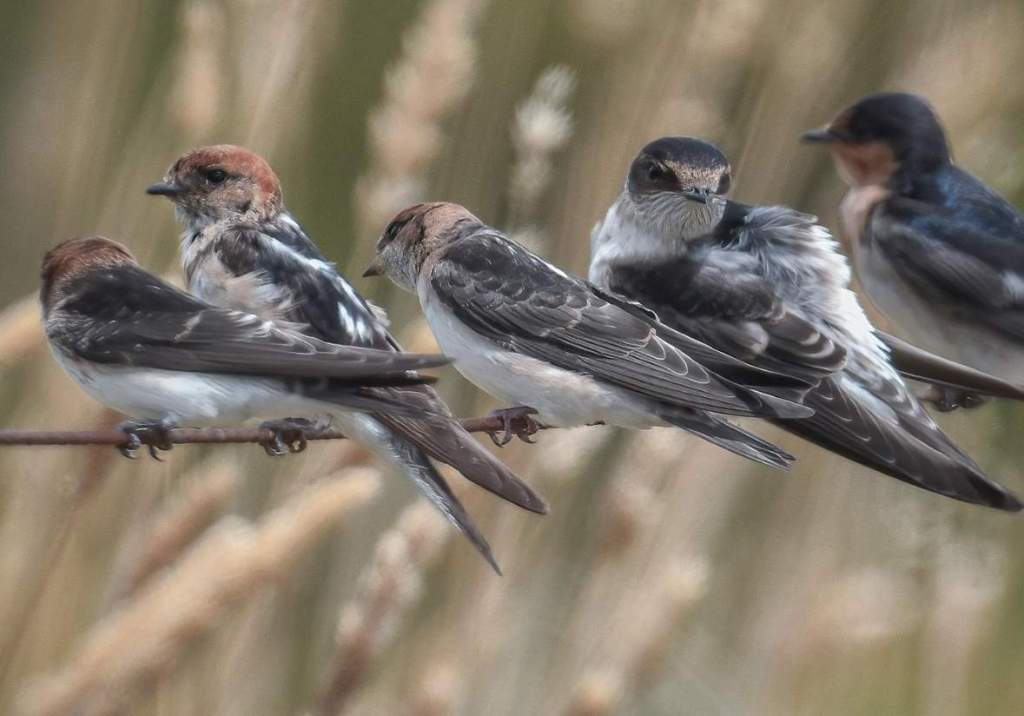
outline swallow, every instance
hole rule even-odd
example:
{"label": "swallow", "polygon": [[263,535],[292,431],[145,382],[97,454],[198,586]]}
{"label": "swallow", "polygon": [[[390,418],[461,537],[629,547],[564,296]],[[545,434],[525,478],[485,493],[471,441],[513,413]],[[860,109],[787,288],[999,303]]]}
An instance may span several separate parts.
{"label": "swallow", "polygon": [[[944,128],[932,107],[922,97],[901,93],[881,93],[865,97],[839,113],[826,127],[803,134],[804,142],[825,144],[849,190],[840,206],[840,218],[851,245],[856,273],[871,301],[906,335],[910,342],[1011,384],[1000,389],[947,384],[937,403],[942,410],[978,402],[977,393],[1024,399],[1024,306],[1024,216],[1005,199],[974,176],[954,165]],[[927,379],[931,368],[905,360]],[[899,365],[905,358],[897,351],[893,358]]]}
{"label": "swallow", "polygon": [[802,401],[815,412],[809,417],[775,422],[783,428],[837,454],[918,487],[959,500],[1014,511],[1022,507],[1017,498],[985,476],[975,463],[944,435],[891,364],[888,353],[849,287],[850,268],[828,232],[814,217],[780,206],[748,206],[726,199],[732,176],[728,160],[714,145],[687,137],[664,137],[645,146],[631,164],[622,191],[592,232],[590,279],[605,290],[642,304],[671,326],[737,358],[779,373],[817,381]]}
{"label": "swallow", "polygon": [[[339,411],[409,410],[404,404],[374,394],[375,386],[417,384],[428,379],[412,371],[448,363],[445,357],[404,354],[327,343],[250,314],[216,308],[178,289],[140,267],[124,246],[99,236],[68,240],[49,251],[43,260],[40,295],[45,333],[56,361],[93,398],[118,411],[142,420],[126,422],[122,427],[130,436],[128,452],[140,446],[140,433],[152,433],[155,445],[170,450],[167,430],[176,426],[242,421],[292,410],[294,414],[327,417]],[[303,446],[299,424],[265,423],[276,435],[265,447],[273,454],[282,454],[285,447]]]}
{"label": "swallow", "polygon": [[386,275],[402,288],[416,294],[439,345],[452,352],[458,370],[481,389],[521,411],[532,413],[540,425],[565,427],[600,423],[630,428],[676,426],[746,458],[775,467],[787,467],[793,456],[716,415],[795,417],[809,415],[811,411],[790,399],[806,389],[805,382],[754,368],[658,323],[645,309],[611,296],[582,279],[569,275],[483,223],[463,207],[448,202],[415,205],[396,215],[376,245],[376,257],[364,275]]}
{"label": "swallow", "polygon": [[[368,347],[401,355],[401,347],[388,330],[385,312],[367,302],[324,256],[284,204],[280,181],[267,162],[253,152],[229,144],[197,148],[183,155],[171,166],[163,180],[147,188],[147,193],[171,198],[184,229],[181,238],[182,259],[188,290],[214,305],[248,311],[268,319],[285,320],[299,325],[304,333],[335,344]],[[542,515],[548,511],[543,499],[455,421],[449,409],[432,387],[421,385],[374,388],[374,394],[407,406],[405,414],[392,411],[353,414],[337,419],[346,433],[356,435],[397,470],[411,478],[451,522],[465,534],[497,572],[497,566],[488,544],[431,460],[452,466],[469,480],[517,506]]]}

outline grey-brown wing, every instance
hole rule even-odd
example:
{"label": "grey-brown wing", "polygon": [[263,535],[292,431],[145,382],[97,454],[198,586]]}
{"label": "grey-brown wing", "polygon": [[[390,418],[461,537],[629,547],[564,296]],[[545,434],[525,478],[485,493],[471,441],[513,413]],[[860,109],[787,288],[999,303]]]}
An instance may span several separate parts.
{"label": "grey-brown wing", "polygon": [[1022,509],[1019,500],[1002,486],[990,480],[970,458],[956,447],[932,420],[898,377],[847,369],[841,376],[827,378],[806,396],[806,403],[816,411],[811,418],[785,422],[782,427],[820,446],[873,469],[923,489],[962,501],[1013,511]]}
{"label": "grey-brown wing", "polygon": [[83,357],[99,362],[172,370],[281,377],[320,377],[351,381],[365,385],[416,382],[422,382],[422,377],[402,375],[406,372],[443,365],[450,361],[445,357],[402,353],[331,344],[282,328],[251,315],[218,309],[208,309],[190,316],[140,315],[131,321],[89,328],[80,344]]}
{"label": "grey-brown wing", "polygon": [[[472,330],[505,349],[537,358],[568,370],[583,373],[665,403],[735,414],[807,415],[805,408],[783,401],[772,405],[737,382],[741,377],[791,386],[798,381],[756,369],[657,323],[642,312],[628,309],[582,280],[567,275],[499,235],[485,231],[460,240],[449,247],[433,267],[430,278],[432,288],[444,305]],[[691,346],[701,354],[733,371],[728,380],[687,353],[680,345]]]}
{"label": "grey-brown wing", "polygon": [[[617,266],[609,273],[609,288],[652,309],[662,321],[731,355],[769,370],[798,377],[813,383],[841,369],[846,361],[846,350],[796,312],[779,297],[779,292],[764,278],[739,266],[727,266],[686,256],[648,266]],[[737,261],[746,256],[737,255]]]}
{"label": "grey-brown wing", "polygon": [[95,362],[172,370],[283,377],[311,377],[347,380],[362,384],[422,381],[405,372],[449,363],[443,356],[414,355],[327,343],[249,314],[213,307],[133,265],[95,272],[76,282],[75,293],[63,301],[61,329],[82,357]]}

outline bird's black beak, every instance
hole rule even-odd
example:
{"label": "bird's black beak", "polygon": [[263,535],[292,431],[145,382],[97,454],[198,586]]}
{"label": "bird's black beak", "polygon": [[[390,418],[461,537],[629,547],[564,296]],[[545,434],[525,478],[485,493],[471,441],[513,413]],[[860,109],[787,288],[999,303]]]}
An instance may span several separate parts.
{"label": "bird's black beak", "polygon": [[696,189],[691,190],[683,190],[682,193],[687,199],[703,204],[708,204],[710,192],[708,190]]}
{"label": "bird's black beak", "polygon": [[362,274],[363,277],[376,277],[381,275],[385,272],[379,261],[379,258],[374,258]]}
{"label": "bird's black beak", "polygon": [[183,193],[186,190],[181,185],[173,181],[163,181],[151,185],[146,189],[146,193],[150,195],[165,196],[173,198]]}
{"label": "bird's black beak", "polygon": [[805,143],[831,143],[839,141],[842,139],[834,130],[828,127],[809,131],[801,135],[801,141]]}

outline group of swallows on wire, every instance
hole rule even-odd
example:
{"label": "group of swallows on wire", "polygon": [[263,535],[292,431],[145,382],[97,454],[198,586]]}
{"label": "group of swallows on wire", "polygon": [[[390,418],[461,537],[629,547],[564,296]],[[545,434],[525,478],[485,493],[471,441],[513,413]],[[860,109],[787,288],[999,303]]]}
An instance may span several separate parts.
{"label": "group of swallows on wire", "polygon": [[667,137],[648,143],[631,162],[621,192],[592,231],[589,279],[569,275],[452,202],[421,203],[399,212],[383,231],[365,276],[385,276],[416,295],[443,355],[405,353],[390,332],[384,311],[365,300],[321,252],[285,206],[279,180],[264,159],[236,145],[215,145],[189,150],[147,192],[171,199],[182,226],[181,253],[187,290],[180,290],[140,267],[124,245],[96,236],[71,239],[48,251],[43,262],[41,296],[46,334],[57,362],[93,397],[130,417],[127,448],[169,449],[171,428],[265,419],[270,454],[301,450],[307,429],[331,423],[412,480],[498,570],[488,543],[436,467],[441,462],[509,502],[539,514],[548,511],[544,499],[461,427],[422,370],[451,362],[462,375],[509,407],[495,413],[503,427],[490,436],[498,443],[530,438],[538,428],[604,424],[636,429],[673,425],[752,461],[784,469],[795,459],[781,448],[730,421],[728,416],[758,417],[834,453],[915,486],[954,499],[1009,511],[1021,510],[1019,498],[989,478],[939,427],[928,412],[977,407],[991,398],[1024,399],[1024,219],[1012,204],[953,162],[944,129],[928,102],[912,94],[884,93],[863,98],[802,139],[826,146],[849,189],[839,211],[859,280],[869,298],[907,340],[876,330],[850,288],[851,264],[818,218],[783,206],[751,206],[730,199],[731,167],[721,150],[697,138]]}

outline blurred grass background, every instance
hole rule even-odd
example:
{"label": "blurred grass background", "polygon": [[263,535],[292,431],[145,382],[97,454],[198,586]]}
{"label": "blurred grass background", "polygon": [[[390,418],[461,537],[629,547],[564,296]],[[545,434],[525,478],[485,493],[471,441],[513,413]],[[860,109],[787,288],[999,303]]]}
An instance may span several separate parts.
{"label": "blurred grass background", "polygon": [[[627,434],[601,429],[547,432],[536,446],[512,445],[501,454],[548,498],[553,512],[542,520],[469,490],[462,492],[505,568],[500,580],[394,475],[375,476],[373,459],[353,444],[316,444],[303,455],[272,461],[253,446],[179,447],[163,462],[121,460],[113,450],[4,448],[0,461],[0,713],[240,714],[1019,714],[1024,706],[1024,526],[1018,519],[921,493],[764,428],[800,459],[791,476],[762,470],[674,430]],[[266,156],[282,178],[287,202],[330,258],[356,277],[390,213],[419,198],[457,200],[573,271],[586,272],[589,230],[613,198],[638,147],[663,134],[690,134],[717,142],[733,160],[735,197],[750,203],[780,202],[817,213],[832,228],[843,189],[824,155],[798,145],[797,136],[869,90],[904,89],[927,95],[948,125],[958,160],[1021,205],[1024,199],[1020,154],[1024,8],[1019,2],[880,2],[610,0],[178,1],[118,2],[41,0],[0,9],[0,202],[6,256],[0,267],[0,411],[4,426],[51,428],[114,424],[118,417],[91,403],[51,361],[41,340],[34,295],[39,261],[46,248],[71,235],[98,232],[127,243],[147,267],[177,275],[177,230],[169,205],[142,193],[183,150],[206,142],[240,143]],[[1020,407],[997,404],[942,418],[952,434],[997,479],[1023,492]],[[356,284],[389,308],[402,340],[424,350],[432,344],[412,299],[379,283]],[[440,388],[462,415],[479,414],[496,406],[449,371]]]}

